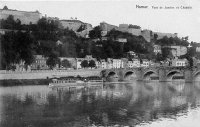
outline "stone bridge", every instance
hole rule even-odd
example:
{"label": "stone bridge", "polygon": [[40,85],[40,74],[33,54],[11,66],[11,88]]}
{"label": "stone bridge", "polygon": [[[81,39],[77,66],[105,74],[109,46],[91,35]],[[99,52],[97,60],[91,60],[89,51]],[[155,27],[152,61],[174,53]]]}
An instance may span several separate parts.
{"label": "stone bridge", "polygon": [[196,67],[191,68],[187,67],[151,67],[147,68],[129,68],[111,69],[106,69],[101,71],[101,75],[102,77],[107,79],[108,80],[117,81],[136,80],[152,80],[167,81],[171,81],[174,79],[183,79],[187,82],[198,81],[196,80],[200,81],[200,68]]}

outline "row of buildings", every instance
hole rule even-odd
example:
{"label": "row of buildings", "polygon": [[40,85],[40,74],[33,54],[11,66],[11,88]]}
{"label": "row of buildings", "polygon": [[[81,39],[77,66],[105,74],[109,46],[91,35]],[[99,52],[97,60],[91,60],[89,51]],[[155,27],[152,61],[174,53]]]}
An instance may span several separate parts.
{"label": "row of buildings", "polygon": [[[86,60],[89,62],[90,60],[94,60],[96,65],[95,68],[98,69],[103,69],[122,68],[131,68],[144,67],[161,66],[159,65],[170,66],[186,66],[188,65],[188,61],[185,59],[174,59],[170,61],[158,63],[155,63],[149,60],[145,59],[140,60],[136,58],[130,59],[132,60],[126,58],[116,59],[111,58],[98,60],[90,55],[86,55],[86,57],[84,58],[75,58],[59,57],[62,63],[63,60],[68,60],[71,66],[68,68],[66,68],[61,65],[56,65],[54,69],[83,69],[82,65],[81,67],[81,62],[85,60]],[[48,58],[41,55],[35,55],[35,60],[29,67],[28,65],[28,70],[46,70],[50,69],[46,62]],[[26,70],[24,67],[24,62],[20,62],[20,64],[16,64],[16,69],[17,71],[21,71]]]}

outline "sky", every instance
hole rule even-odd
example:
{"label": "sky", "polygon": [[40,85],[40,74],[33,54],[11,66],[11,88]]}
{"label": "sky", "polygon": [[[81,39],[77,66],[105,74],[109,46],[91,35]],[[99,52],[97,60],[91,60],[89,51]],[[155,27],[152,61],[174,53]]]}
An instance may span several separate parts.
{"label": "sky", "polygon": [[[33,11],[38,10],[42,15],[46,15],[52,17],[57,17],[61,19],[68,19],[77,17],[77,19],[91,24],[96,27],[100,22],[104,21],[110,24],[117,25],[125,23],[125,24],[129,24],[138,25],[142,27],[142,29],[147,29],[152,30],[156,32],[171,33],[178,33],[179,37],[189,36],[189,41],[194,41],[200,43],[200,0],[114,0],[74,0],[57,1],[53,0],[45,1],[38,0],[32,1],[28,0],[24,1],[23,0],[17,1],[4,1],[0,0],[0,8],[2,8],[6,5],[10,9],[14,9],[26,11]],[[149,6],[146,9],[142,8],[136,8],[136,5],[143,6]],[[193,9],[180,9],[181,6],[190,7]],[[162,9],[153,9],[152,6],[164,7]],[[175,9],[165,9],[165,7],[175,7]],[[177,6],[179,9],[176,9]]]}

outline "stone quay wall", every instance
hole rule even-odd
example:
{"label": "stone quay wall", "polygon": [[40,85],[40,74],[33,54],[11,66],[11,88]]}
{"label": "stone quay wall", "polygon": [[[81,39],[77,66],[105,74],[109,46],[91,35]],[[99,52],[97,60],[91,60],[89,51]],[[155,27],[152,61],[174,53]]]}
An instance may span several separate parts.
{"label": "stone quay wall", "polygon": [[55,77],[71,76],[75,76],[79,75],[83,77],[94,76],[100,76],[100,72],[103,70],[99,69],[82,69],[80,70],[49,70],[33,71],[16,72],[14,71],[7,71],[1,70],[0,73],[0,80],[18,79],[45,79]]}

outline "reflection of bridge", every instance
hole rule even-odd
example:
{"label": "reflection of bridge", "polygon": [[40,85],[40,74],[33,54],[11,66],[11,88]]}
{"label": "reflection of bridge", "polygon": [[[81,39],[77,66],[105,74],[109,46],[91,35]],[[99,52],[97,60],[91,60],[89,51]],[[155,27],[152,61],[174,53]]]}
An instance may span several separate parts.
{"label": "reflection of bridge", "polygon": [[185,79],[186,82],[191,82],[194,80],[198,80],[198,79],[200,75],[200,68],[194,67],[195,68],[179,67],[152,67],[148,68],[138,68],[114,69],[108,69],[101,71],[102,78],[103,77],[108,79],[109,77],[110,79],[115,78],[115,79],[123,81],[124,80],[153,80],[166,81],[170,81],[178,77],[178,78]]}

